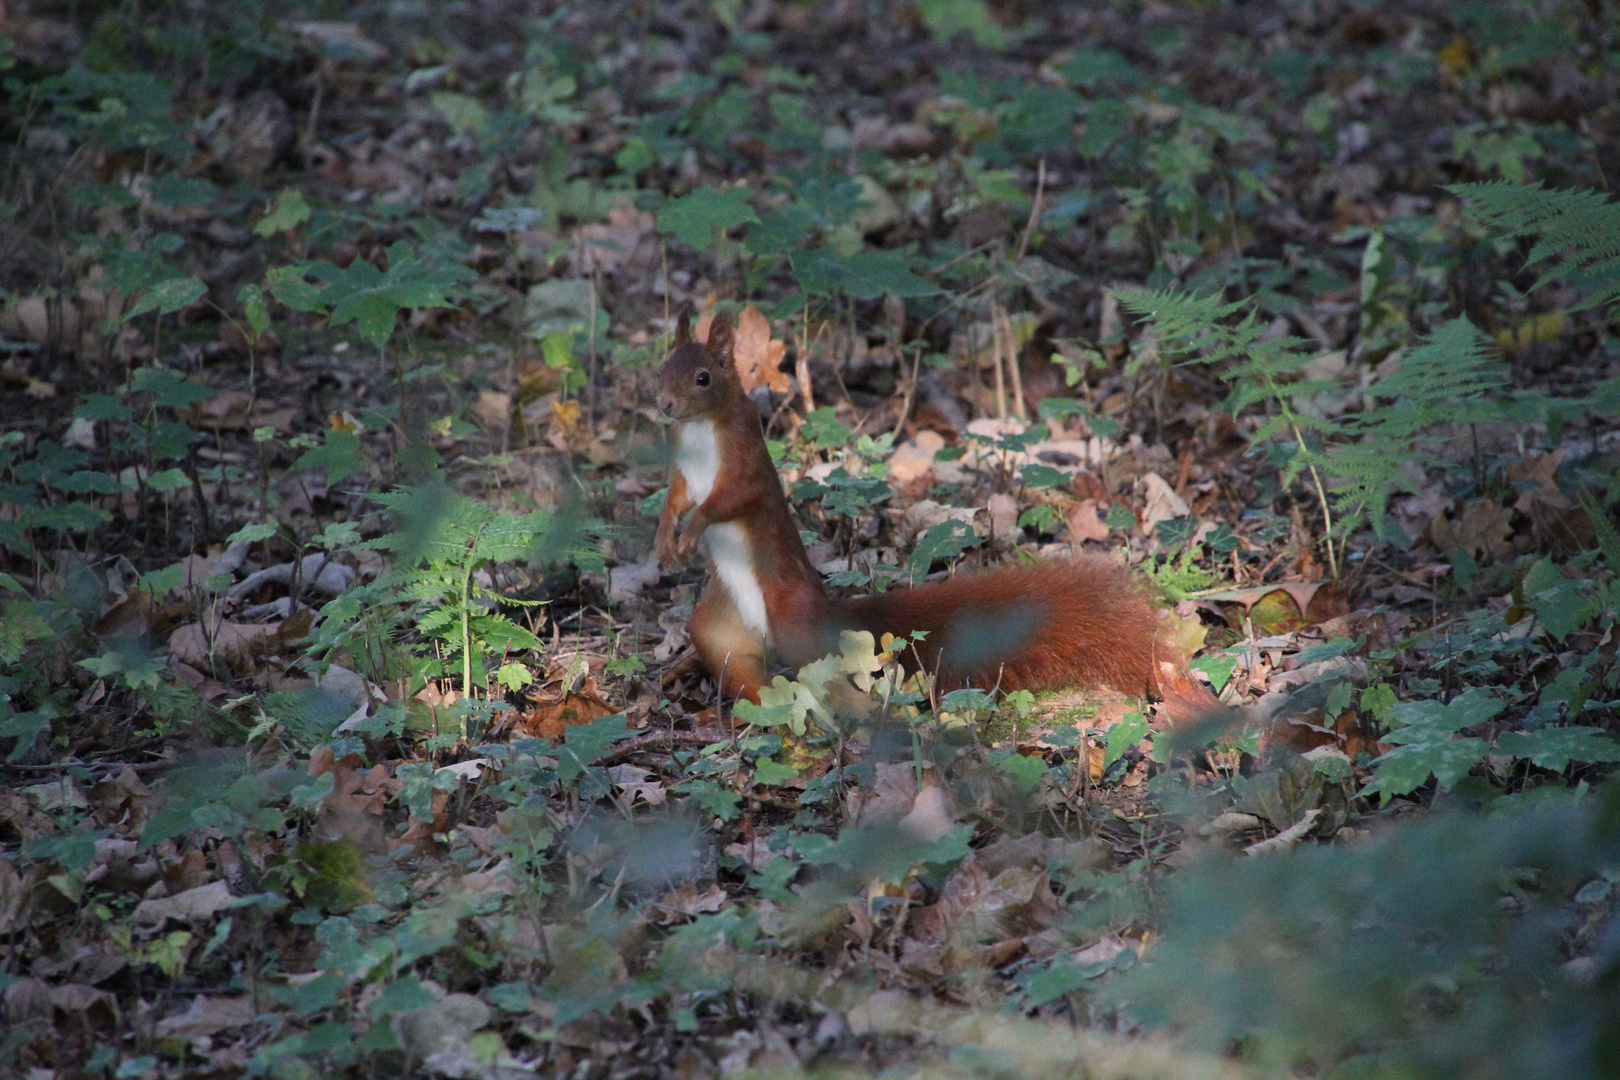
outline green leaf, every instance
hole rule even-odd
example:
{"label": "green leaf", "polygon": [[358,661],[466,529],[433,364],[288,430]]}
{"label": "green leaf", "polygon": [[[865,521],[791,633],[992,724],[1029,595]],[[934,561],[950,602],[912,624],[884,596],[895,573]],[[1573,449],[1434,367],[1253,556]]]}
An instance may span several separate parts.
{"label": "green leaf", "polygon": [[1140,743],[1142,739],[1148,735],[1150,729],[1147,720],[1140,712],[1132,712],[1107,729],[1103,769],[1105,773],[1112,764],[1122,758],[1126,751]]}
{"label": "green leaf", "polygon": [[1397,704],[1390,711],[1392,720],[1402,726],[1386,735],[1385,741],[1404,744],[1442,738],[1468,727],[1487,722],[1504,709],[1506,704],[1489,690],[1475,687],[1459,695],[1448,704],[1429,699]]}
{"label": "green leaf", "polygon": [[602,755],[615,743],[634,735],[629,728],[629,720],[623,712],[602,717],[585,725],[570,726],[567,730],[567,740],[557,751],[559,777],[567,784],[579,777],[594,760]]}
{"label": "green leaf", "polygon": [[851,430],[836,420],[836,410],[831,406],[822,406],[812,411],[807,417],[800,429],[802,435],[813,442],[820,449],[832,449],[844,446],[850,440]]}
{"label": "green leaf", "polygon": [[295,188],[283,189],[268,208],[266,213],[254,227],[254,234],[266,239],[278,232],[290,232],[311,219],[311,208],[302,192]]}
{"label": "green leaf", "polygon": [[826,249],[817,248],[798,253],[793,259],[794,272],[805,294],[826,296],[840,290],[855,299],[874,299],[885,296],[912,297],[940,293],[941,289],[913,273],[911,260],[901,253],[891,251],[859,252],[845,257]]}
{"label": "green leaf", "polygon": [[698,250],[706,250],[710,245],[715,231],[746,223],[758,223],[759,219],[750,202],[752,191],[744,186],[723,189],[700,188],[685,196],[666,203],[657,216],[657,227],[662,232],[669,233]]}
{"label": "green leaf", "polygon": [[794,766],[780,763],[768,758],[756,761],[755,765],[754,778],[756,783],[765,786],[776,786],[798,777],[800,770]]}
{"label": "green leaf", "polygon": [[1592,763],[1620,761],[1620,742],[1602,729],[1584,726],[1547,727],[1532,732],[1507,732],[1497,738],[1495,748],[1498,752],[1529,759],[1537,766],[1561,773],[1573,761]]}
{"label": "green leaf", "polygon": [[15,762],[25,756],[33,747],[39,733],[50,730],[51,723],[60,713],[48,702],[33,710],[15,713],[0,722],[0,738],[13,738],[17,740],[6,758],[7,762]]}
{"label": "green leaf", "polygon": [[1043,464],[1034,463],[1023,466],[1020,472],[1021,479],[1026,487],[1033,489],[1063,486],[1068,483],[1069,477],[1058,469]]}
{"label": "green leaf", "polygon": [[1488,748],[1483,739],[1475,737],[1445,741],[1422,742],[1398,747],[1373,761],[1374,778],[1360,793],[1364,798],[1379,793],[1384,803],[1393,796],[1407,794],[1421,786],[1433,774],[1442,790],[1448,790],[1484,758]]}
{"label": "green leaf", "polygon": [[1565,581],[1553,587],[1539,592],[1529,598],[1529,605],[1542,625],[1555,640],[1561,642],[1572,632],[1582,626],[1598,613],[1596,607],[1582,594],[1579,582]]}
{"label": "green leaf", "polygon": [[950,519],[933,525],[920,539],[906,562],[912,581],[927,574],[934,560],[954,558],[967,548],[976,546],[982,542],[968,523],[960,520]]}
{"label": "green leaf", "polygon": [[429,96],[433,107],[443,115],[453,131],[458,135],[471,137],[481,143],[488,137],[492,129],[490,113],[486,106],[478,99],[465,94],[447,91],[436,91]]}
{"label": "green leaf", "polygon": [[307,451],[294,461],[292,469],[324,469],[328,486],[334,484],[353,473],[365,469],[366,461],[361,451],[361,441],[358,432],[333,429],[328,431],[323,445]]}
{"label": "green leaf", "polygon": [[1002,748],[990,752],[989,762],[1008,776],[1017,790],[1025,794],[1034,793],[1051,768],[1044,759],[1038,756],[1025,756],[1010,748]]}
{"label": "green leaf", "polygon": [[1230,652],[1196,658],[1188,664],[1190,668],[1208,675],[1214,692],[1219,694],[1227,684],[1238,663],[1239,657]]}
{"label": "green leaf", "polygon": [[277,532],[276,524],[269,522],[247,524],[227,537],[227,544],[234,544],[240,542],[255,543],[275,536]]}
{"label": "green leaf", "polygon": [[942,45],[950,43],[958,34],[965,33],[981,48],[999,51],[1008,44],[1008,33],[993,18],[986,0],[916,0],[917,10],[932,37]]}
{"label": "green leaf", "polygon": [[127,322],[141,315],[155,310],[161,315],[174,313],[196,302],[206,294],[208,288],[194,276],[168,278],[158,282],[150,287],[122,318]]}
{"label": "green leaf", "polygon": [[254,334],[261,337],[270,329],[271,321],[269,311],[264,292],[259,286],[251,283],[242,286],[237,295],[238,301],[242,303],[245,315]]}
{"label": "green leaf", "polygon": [[183,408],[187,405],[199,405],[214,396],[214,391],[167,368],[136,368],[130,378],[130,389],[140,393],[150,393],[160,405],[167,405],[171,408]]}
{"label": "green leaf", "polygon": [[301,265],[273,267],[266,274],[267,289],[275,299],[294,311],[305,312],[323,312],[327,308],[322,299],[323,287],[306,281],[307,268]]}
{"label": "green leaf", "polygon": [[406,241],[397,241],[387,249],[389,269],[386,273],[358,257],[343,270],[325,261],[310,269],[313,275],[329,281],[320,298],[331,305],[330,324],[335,328],[353,320],[364,338],[380,349],[392,334],[396,315],[401,310],[455,306],[465,284],[477,278],[469,267],[419,256]]}

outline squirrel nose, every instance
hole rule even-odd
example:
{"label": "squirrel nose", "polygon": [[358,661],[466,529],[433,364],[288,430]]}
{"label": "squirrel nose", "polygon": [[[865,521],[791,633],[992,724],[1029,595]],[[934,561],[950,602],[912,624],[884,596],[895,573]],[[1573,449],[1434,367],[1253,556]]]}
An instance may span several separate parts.
{"label": "squirrel nose", "polygon": [[675,404],[671,398],[660,396],[658,400],[659,409],[666,415],[671,415]]}

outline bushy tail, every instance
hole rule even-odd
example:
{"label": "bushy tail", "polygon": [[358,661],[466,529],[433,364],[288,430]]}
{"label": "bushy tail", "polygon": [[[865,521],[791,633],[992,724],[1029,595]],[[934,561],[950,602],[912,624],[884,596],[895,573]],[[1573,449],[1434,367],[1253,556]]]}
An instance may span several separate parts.
{"label": "bushy tail", "polygon": [[1160,642],[1160,620],[1141,581],[1107,556],[1081,556],[960,576],[941,582],[838,603],[838,627],[903,636],[916,629],[929,632],[918,650],[929,671],[937,671],[943,688],[998,687],[1003,690],[1107,686],[1125,693],[1161,696],[1168,690],[1172,719],[1189,719],[1219,704],[1185,669],[1183,658]]}

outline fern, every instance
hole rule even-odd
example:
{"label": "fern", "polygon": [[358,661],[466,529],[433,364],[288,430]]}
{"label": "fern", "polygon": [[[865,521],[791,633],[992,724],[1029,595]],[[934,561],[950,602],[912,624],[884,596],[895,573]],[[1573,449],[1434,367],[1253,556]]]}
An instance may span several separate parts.
{"label": "fern", "polygon": [[1344,420],[1343,434],[1358,441],[1339,442],[1327,450],[1325,465],[1333,481],[1334,502],[1343,530],[1365,515],[1381,538],[1388,538],[1384,515],[1392,493],[1411,488],[1401,463],[1408,460],[1437,460],[1424,448],[1460,427],[1496,416],[1500,412],[1493,397],[1502,390],[1507,371],[1500,357],[1466,318],[1459,317],[1437,328],[1424,343],[1407,352],[1397,368],[1363,391],[1366,397],[1386,400]]}
{"label": "fern", "polygon": [[[1228,363],[1221,373],[1232,388],[1223,408],[1233,413],[1269,399],[1277,409],[1254,433],[1256,443],[1283,436],[1293,443],[1282,473],[1286,483],[1309,471],[1330,532],[1324,543],[1330,565],[1337,571],[1332,537],[1347,535],[1365,518],[1382,538],[1388,538],[1384,517],[1390,495],[1411,486],[1401,466],[1405,460],[1434,460],[1426,447],[1465,425],[1498,414],[1493,395],[1501,390],[1506,372],[1502,362],[1466,317],[1443,324],[1364,393],[1375,402],[1363,412],[1336,422],[1300,409],[1302,399],[1338,384],[1298,377],[1308,357],[1305,340],[1290,336],[1270,337],[1249,301],[1223,302],[1219,297],[1133,290],[1119,293],[1122,307],[1149,318],[1164,347],[1205,364]],[[1234,322],[1224,322],[1240,312],[1245,313]]]}
{"label": "fern", "polygon": [[[500,594],[481,582],[481,571],[492,564],[528,559],[564,559],[584,569],[602,569],[595,541],[606,532],[602,522],[562,512],[538,511],[523,515],[504,514],[442,486],[432,485],[371,496],[395,515],[395,530],[358,547],[390,552],[391,568],[371,584],[336,599],[322,610],[327,627],[316,648],[353,644],[369,622],[404,607],[420,635],[436,643],[444,660],[458,659],[464,696],[471,698],[490,676],[484,659],[542,646],[532,633],[500,612],[503,605],[534,606],[544,601],[522,600]],[[494,673],[502,683],[527,677],[515,667]],[[430,671],[445,666],[428,660],[415,666]]]}
{"label": "fern", "polygon": [[1620,205],[1598,191],[1544,189],[1540,182],[1529,185],[1494,182],[1450,185],[1447,189],[1469,201],[1468,218],[1507,238],[1535,237],[1528,259],[1530,265],[1558,257],[1531,289],[1539,288],[1555,278],[1565,278],[1587,293],[1584,299],[1575,305],[1575,309],[1611,304],[1620,298]]}
{"label": "fern", "polygon": [[[1308,357],[1306,340],[1293,336],[1269,336],[1269,327],[1261,323],[1252,301],[1225,302],[1218,296],[1138,289],[1117,291],[1122,308],[1148,318],[1159,336],[1161,350],[1174,355],[1189,355],[1192,362],[1214,365],[1230,362],[1221,373],[1232,389],[1222,408],[1235,415],[1251,405],[1270,400],[1277,409],[1256,431],[1253,438],[1257,444],[1284,435],[1294,444],[1283,470],[1285,483],[1290,483],[1309,470],[1328,526],[1323,542],[1330,568],[1337,577],[1338,567],[1333,541],[1335,528],[1327,490],[1320,471],[1325,459],[1304,435],[1308,429],[1325,438],[1339,431],[1335,421],[1296,408],[1298,400],[1335,387],[1334,383],[1298,377]],[[1235,322],[1226,321],[1241,311],[1245,314]]]}

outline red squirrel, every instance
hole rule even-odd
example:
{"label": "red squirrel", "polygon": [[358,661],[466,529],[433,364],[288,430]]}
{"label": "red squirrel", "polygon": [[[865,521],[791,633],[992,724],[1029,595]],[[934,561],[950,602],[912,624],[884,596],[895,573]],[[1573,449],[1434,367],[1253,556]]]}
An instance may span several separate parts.
{"label": "red squirrel", "polygon": [[659,371],[658,408],[675,423],[669,485],[656,536],[656,555],[665,568],[688,561],[702,548],[713,572],[691,618],[690,634],[704,662],[724,692],[758,702],[772,653],[795,669],[836,650],[842,630],[869,630],[879,642],[883,635],[927,631],[917,658],[945,689],[972,686],[1006,690],[1105,685],[1126,693],[1166,697],[1172,719],[1186,719],[1219,706],[1160,638],[1161,623],[1143,585],[1107,556],[1089,554],[978,573],[849,600],[830,598],[809,559],[764,440],[758,411],[745,393],[733,357],[733,330],[726,315],[715,315],[706,344],[693,341],[686,316],[680,318],[673,350]]}

